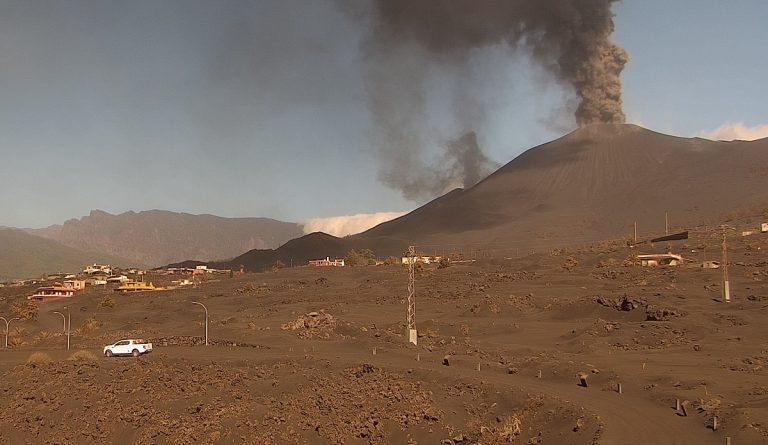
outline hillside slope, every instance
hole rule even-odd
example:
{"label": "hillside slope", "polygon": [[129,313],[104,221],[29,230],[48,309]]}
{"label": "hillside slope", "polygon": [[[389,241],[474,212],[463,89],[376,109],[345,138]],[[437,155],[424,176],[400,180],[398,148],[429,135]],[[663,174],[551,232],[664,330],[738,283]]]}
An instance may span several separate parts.
{"label": "hillside slope", "polygon": [[104,263],[121,266],[128,265],[127,260],[108,255],[90,253],[67,247],[55,241],[32,235],[18,229],[0,229],[0,282],[13,279],[34,278],[47,273],[64,272],[77,272],[82,270],[85,265],[92,263]]}
{"label": "hillside slope", "polygon": [[768,206],[768,190],[764,186],[768,177],[768,139],[751,142],[718,142],[667,136],[632,125],[603,124],[590,126],[525,152],[470,189],[453,191],[400,218],[379,225],[356,237],[363,239],[392,238],[427,244],[462,244],[489,247],[574,243],[630,235],[636,221],[640,234],[664,234],[666,213],[673,229],[695,224],[720,222],[736,212],[751,212]]}
{"label": "hillside slope", "polygon": [[71,247],[125,257],[138,266],[156,266],[184,260],[195,259],[209,260],[231,258],[251,249],[275,248],[287,241],[303,234],[301,225],[264,218],[226,218],[210,215],[195,215],[158,210],[131,212],[115,215],[97,210],[80,219],[72,219],[63,224],[41,229],[27,229],[30,233],[51,239]]}

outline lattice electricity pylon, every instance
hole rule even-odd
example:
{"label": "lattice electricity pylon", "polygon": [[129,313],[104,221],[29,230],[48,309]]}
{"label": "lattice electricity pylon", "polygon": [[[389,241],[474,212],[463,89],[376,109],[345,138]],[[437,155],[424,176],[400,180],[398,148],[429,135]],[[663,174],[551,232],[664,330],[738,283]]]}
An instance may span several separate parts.
{"label": "lattice electricity pylon", "polygon": [[409,246],[407,255],[409,279],[408,282],[407,317],[407,332],[410,342],[416,344],[417,342],[417,338],[415,322],[415,307],[416,303],[415,296],[415,263],[416,259],[415,246]]}

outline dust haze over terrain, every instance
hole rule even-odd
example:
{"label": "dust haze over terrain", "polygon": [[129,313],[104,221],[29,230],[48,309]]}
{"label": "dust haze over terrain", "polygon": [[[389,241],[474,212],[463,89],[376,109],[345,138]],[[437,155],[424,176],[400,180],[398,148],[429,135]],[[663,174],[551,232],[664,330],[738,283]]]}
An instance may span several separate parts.
{"label": "dust haze over terrain", "polygon": [[[622,110],[620,74],[629,57],[624,50],[609,39],[614,29],[611,7],[614,0],[477,1],[415,2],[404,0],[375,0],[369,3],[340,1],[355,16],[368,22],[369,34],[364,46],[366,88],[369,96],[369,106],[376,125],[375,148],[380,161],[380,179],[389,186],[400,190],[408,199],[433,198],[456,186],[469,187],[498,167],[486,158],[472,133],[483,124],[491,110],[489,105],[465,92],[478,86],[477,71],[493,67],[478,67],[478,53],[492,47],[503,47],[508,58],[533,61],[555,82],[572,90],[577,97],[562,99],[579,127],[595,123],[624,123],[625,116]],[[438,76],[452,76],[453,82],[450,93],[455,124],[448,144],[435,138],[429,121],[428,108],[430,83]],[[442,155],[429,160],[428,146],[441,145],[445,148]]]}

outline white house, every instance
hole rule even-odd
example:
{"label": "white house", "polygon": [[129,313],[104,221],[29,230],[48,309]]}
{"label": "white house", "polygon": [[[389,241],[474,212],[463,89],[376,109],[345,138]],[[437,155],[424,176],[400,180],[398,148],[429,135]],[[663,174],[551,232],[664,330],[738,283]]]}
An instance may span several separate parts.
{"label": "white house", "polygon": [[345,259],[337,259],[331,260],[328,256],[324,259],[314,260],[310,260],[308,263],[309,266],[316,267],[344,267],[345,263]]}
{"label": "white house", "polygon": [[636,259],[640,260],[642,266],[659,266],[661,265],[676,266],[683,263],[683,259],[681,255],[674,254],[670,253],[664,254],[653,254],[637,255]]}
{"label": "white house", "polygon": [[98,274],[111,275],[112,271],[112,267],[109,265],[105,265],[93,264],[85,267],[83,271],[86,274]]}
{"label": "white house", "polygon": [[80,290],[84,289],[86,285],[86,281],[84,280],[67,280],[62,283],[64,287],[69,287],[76,290]]}

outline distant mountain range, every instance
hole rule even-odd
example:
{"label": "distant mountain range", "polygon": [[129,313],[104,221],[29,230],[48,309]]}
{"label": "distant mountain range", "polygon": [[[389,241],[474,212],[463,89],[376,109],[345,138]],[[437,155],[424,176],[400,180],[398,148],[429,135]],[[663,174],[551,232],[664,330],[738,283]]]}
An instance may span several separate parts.
{"label": "distant mountain range", "polygon": [[6,228],[0,230],[0,281],[4,281],[19,278],[36,278],[49,273],[65,272],[74,273],[81,271],[85,265],[93,263],[124,264],[126,260],[113,256],[95,253],[91,253],[67,247],[57,242],[29,234],[21,230]]}
{"label": "distant mountain range", "polygon": [[226,218],[210,215],[195,215],[158,210],[125,213],[114,215],[95,209],[85,218],[68,220],[62,225],[55,225],[42,229],[25,229],[28,233],[59,242],[66,246],[126,258],[133,266],[152,267],[189,259],[229,259],[251,249],[276,248],[287,241],[301,236],[303,232],[301,225],[264,218]]}
{"label": "distant mountain range", "polygon": [[415,244],[425,252],[481,249],[512,252],[518,249],[578,245],[605,239],[632,237],[635,222],[641,235],[664,235],[667,215],[671,231],[708,223],[719,224],[740,213],[755,214],[768,208],[768,140],[723,142],[668,136],[633,125],[599,124],[583,128],[554,141],[528,150],[471,188],[454,190],[399,218],[381,224],[360,234],[341,239],[322,234],[311,234],[292,241],[275,250],[253,250],[233,259],[229,264],[255,271],[262,270],[278,259],[284,263],[341,255],[352,248],[370,248],[381,257],[402,254],[408,245]]}

